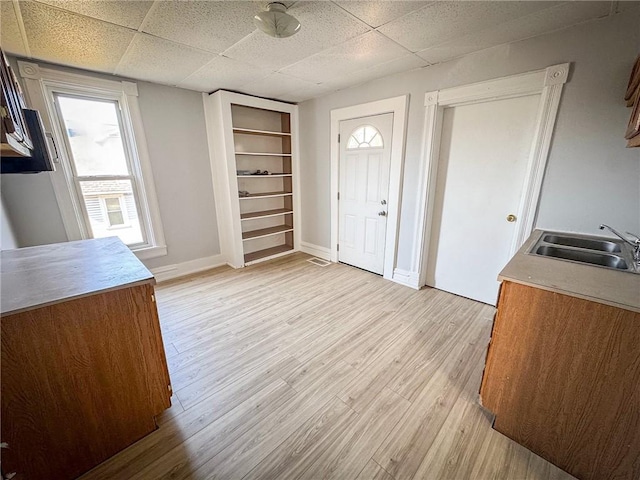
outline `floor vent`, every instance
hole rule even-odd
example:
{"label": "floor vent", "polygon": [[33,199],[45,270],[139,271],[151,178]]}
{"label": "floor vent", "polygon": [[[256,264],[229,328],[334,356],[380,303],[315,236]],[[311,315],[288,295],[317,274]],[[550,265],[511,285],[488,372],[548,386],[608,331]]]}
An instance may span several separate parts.
{"label": "floor vent", "polygon": [[307,260],[309,262],[313,264],[321,267],[325,267],[331,264],[331,262],[315,257],[312,258]]}

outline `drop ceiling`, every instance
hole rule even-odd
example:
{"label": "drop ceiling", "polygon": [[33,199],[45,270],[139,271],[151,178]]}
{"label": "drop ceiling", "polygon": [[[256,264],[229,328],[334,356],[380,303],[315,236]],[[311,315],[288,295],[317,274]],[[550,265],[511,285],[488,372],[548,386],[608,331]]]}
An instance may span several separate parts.
{"label": "drop ceiling", "polygon": [[302,24],[301,32],[283,40],[270,37],[253,27],[252,16],[267,6],[265,1],[189,1],[43,0],[36,1],[0,0],[1,44],[5,51],[18,56],[205,92],[227,89],[259,96],[297,102],[395,73],[425,67],[494,46],[538,35],[616,13],[638,6],[639,2],[467,1],[449,2],[403,1],[284,1],[290,11]]}

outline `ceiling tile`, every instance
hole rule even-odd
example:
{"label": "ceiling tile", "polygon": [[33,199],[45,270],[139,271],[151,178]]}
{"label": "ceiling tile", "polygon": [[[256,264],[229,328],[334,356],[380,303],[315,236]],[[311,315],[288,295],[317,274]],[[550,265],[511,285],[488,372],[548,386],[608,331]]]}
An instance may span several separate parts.
{"label": "ceiling tile", "polygon": [[380,64],[343,75],[322,85],[335,90],[341,89],[398,73],[408,71],[427,66],[428,62],[413,54],[409,54],[402,57]]}
{"label": "ceiling tile", "polygon": [[208,53],[162,39],[141,33],[137,33],[129,49],[118,66],[116,73],[120,75],[167,84],[174,85],[179,83],[214,58],[215,54]]}
{"label": "ceiling tile", "polygon": [[404,56],[408,53],[405,49],[377,32],[372,31],[338,46],[320,53],[281,70],[281,72],[316,83],[320,83],[334,80],[345,74]]}
{"label": "ceiling tile", "polygon": [[517,19],[512,20],[495,27],[476,33],[464,36],[434,47],[419,52],[416,54],[431,63],[437,63],[459,57],[466,54],[499,45],[539,35],[592,19],[607,15],[610,8],[610,2],[587,1],[579,2],[564,3]]}
{"label": "ceiling tile", "polygon": [[546,8],[550,8],[559,2],[522,1],[518,2],[504,1],[478,1],[464,2],[436,2],[432,4],[380,27],[379,31],[414,52],[435,46],[460,36],[480,31],[487,28],[498,26],[502,23]]}
{"label": "ceiling tile", "polygon": [[88,18],[41,4],[33,2],[21,2],[20,5],[31,53],[33,57],[42,59],[56,63],[88,69],[112,73],[134,36],[134,31],[123,27]]}
{"label": "ceiling tile", "polygon": [[0,43],[5,52],[27,57],[28,55],[19,26],[13,3],[9,1],[0,1]]}
{"label": "ceiling tile", "polygon": [[379,1],[336,1],[337,4],[357,17],[372,27],[378,27],[404,15],[421,8],[431,3],[430,1]]}
{"label": "ceiling tile", "polygon": [[300,90],[291,91],[284,94],[279,95],[279,99],[286,101],[293,102],[300,102],[321,96],[331,92],[333,89],[324,85],[311,85],[313,86],[306,87]]}
{"label": "ceiling tile", "polygon": [[182,81],[178,86],[184,88],[207,92],[212,92],[219,89],[239,89],[244,85],[260,78],[263,78],[272,73],[271,70],[245,64],[236,60],[227,58],[222,56],[218,56],[201,68]]}
{"label": "ceiling tile", "polygon": [[143,31],[166,39],[212,52],[220,53],[256,29],[253,23],[253,16],[262,9],[260,2],[242,1],[159,1],[154,6],[144,24]]}
{"label": "ceiling tile", "polygon": [[263,78],[246,85],[242,87],[242,91],[257,96],[272,98],[277,98],[284,94],[298,90],[313,88],[317,84],[286,75],[278,73],[274,73]]}
{"label": "ceiling tile", "polygon": [[296,62],[304,58],[369,31],[368,27],[334,4],[326,1],[312,2],[297,2],[288,12],[300,21],[301,28],[298,34],[288,38],[273,38],[260,31],[256,30],[248,36],[224,52],[226,56],[248,63],[274,69],[278,69]]}
{"label": "ceiling tile", "polygon": [[134,1],[118,0],[94,0],[90,1],[82,0],[37,0],[40,2],[90,17],[134,29],[138,29],[154,1],[146,1],[138,0]]}

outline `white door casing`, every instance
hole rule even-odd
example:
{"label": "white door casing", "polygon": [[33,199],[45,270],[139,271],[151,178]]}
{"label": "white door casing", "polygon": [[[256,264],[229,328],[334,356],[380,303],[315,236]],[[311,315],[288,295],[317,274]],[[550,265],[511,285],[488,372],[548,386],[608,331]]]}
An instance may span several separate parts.
{"label": "white door casing", "polygon": [[430,248],[426,284],[433,287],[490,304],[495,304],[499,285],[496,277],[508,260],[513,242],[516,223],[507,221],[507,216],[518,212],[540,95],[495,100],[448,108],[444,111]]}
{"label": "white door casing", "polygon": [[396,264],[396,260],[402,191],[402,181],[406,127],[408,107],[408,95],[400,96],[332,110],[331,117],[331,202],[330,260],[334,262],[338,262],[338,205],[340,145],[338,141],[340,122],[344,120],[393,112],[393,119],[391,153],[391,161],[389,179],[389,197],[387,203],[387,219],[383,278],[398,281],[394,277],[394,268]]}
{"label": "white door casing", "polygon": [[513,239],[509,253],[509,257],[519,248],[532,231],[536,217],[542,183],[563,86],[568,80],[570,64],[566,63],[548,67],[546,69],[438,91],[425,93],[425,118],[423,150],[418,192],[418,206],[416,213],[417,236],[412,254],[411,273],[415,282],[414,287],[419,288],[426,284],[429,261],[428,253],[430,249],[438,173],[440,140],[442,132],[445,108],[471,104],[490,100],[520,97],[540,94],[532,140],[525,171],[525,179],[518,210]]}
{"label": "white door casing", "polygon": [[[386,236],[391,145],[393,113],[347,120],[340,122],[340,140],[339,221],[339,246],[338,257],[339,261],[379,274],[383,274]],[[375,144],[365,143],[369,136],[375,139]],[[361,139],[364,144],[355,139],[359,134],[368,137]]]}

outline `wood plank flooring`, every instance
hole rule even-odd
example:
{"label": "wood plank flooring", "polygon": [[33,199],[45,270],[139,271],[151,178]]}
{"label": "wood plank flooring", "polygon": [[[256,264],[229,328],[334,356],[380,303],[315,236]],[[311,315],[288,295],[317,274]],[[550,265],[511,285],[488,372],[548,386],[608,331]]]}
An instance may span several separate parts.
{"label": "wood plank flooring", "polygon": [[415,291],[372,274],[337,263],[323,268],[307,262],[308,255],[296,254],[238,270],[224,268],[157,286],[157,301],[174,392],[172,407],[159,418],[156,431],[84,475],[81,479],[337,479],[341,480],[492,479],[562,480],[574,478],[491,429],[492,418],[478,406],[478,393],[494,310],[486,305],[433,289]]}

